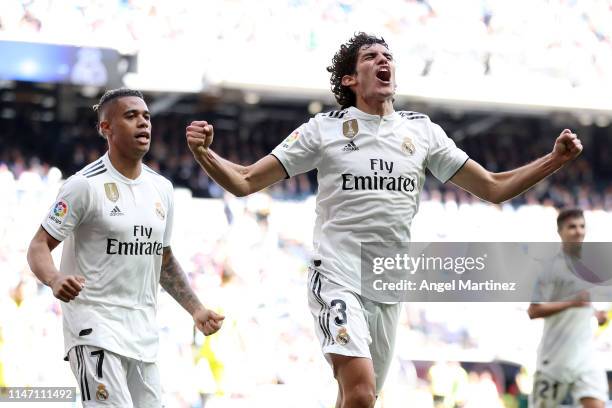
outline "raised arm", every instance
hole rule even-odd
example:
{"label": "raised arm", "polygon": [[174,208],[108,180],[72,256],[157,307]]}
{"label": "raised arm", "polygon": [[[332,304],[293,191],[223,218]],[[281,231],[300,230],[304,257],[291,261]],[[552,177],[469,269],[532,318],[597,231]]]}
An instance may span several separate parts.
{"label": "raised arm", "polygon": [[239,197],[251,194],[269,186],[285,178],[287,175],[283,167],[277,159],[271,155],[266,156],[250,166],[242,166],[231,162],[221,157],[209,148],[213,140],[214,134],[213,126],[204,121],[197,121],[191,123],[186,129],[186,136],[189,147],[198,163],[214,181],[226,190]]}
{"label": "raised arm", "polygon": [[162,264],[160,278],[160,285],[192,316],[197,327],[200,330],[206,335],[212,334],[219,330],[223,322],[224,317],[204,307],[191,287],[186,275],[178,262],[174,256],[170,247],[165,247],[163,250]]}
{"label": "raised arm", "polygon": [[27,258],[30,268],[35,275],[42,283],[51,288],[55,297],[65,302],[69,302],[77,296],[84,286],[85,281],[83,277],[70,275],[62,275],[55,266],[52,258],[51,251],[57,247],[60,242],[54,238],[40,226],[29,246],[27,254]]}
{"label": "raised arm", "polygon": [[569,129],[565,129],[556,140],[552,152],[526,165],[513,170],[499,173],[490,172],[474,161],[469,160],[450,181],[460,187],[484,200],[494,203],[500,203],[510,199],[529,189],[540,181],[553,173],[580,154],[583,148],[581,143],[576,134],[572,133]]}

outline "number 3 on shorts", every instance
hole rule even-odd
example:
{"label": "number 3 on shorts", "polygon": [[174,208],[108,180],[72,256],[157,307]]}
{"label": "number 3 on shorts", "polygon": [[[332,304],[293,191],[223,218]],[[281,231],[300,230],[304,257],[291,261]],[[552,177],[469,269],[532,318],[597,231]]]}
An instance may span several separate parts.
{"label": "number 3 on shorts", "polygon": [[[346,308],[346,304],[343,300],[339,299],[334,299],[331,303],[331,308],[335,308],[338,313],[338,316],[335,317],[334,321],[336,325],[341,326],[346,324],[347,322]],[[336,308],[338,304],[340,306]]]}

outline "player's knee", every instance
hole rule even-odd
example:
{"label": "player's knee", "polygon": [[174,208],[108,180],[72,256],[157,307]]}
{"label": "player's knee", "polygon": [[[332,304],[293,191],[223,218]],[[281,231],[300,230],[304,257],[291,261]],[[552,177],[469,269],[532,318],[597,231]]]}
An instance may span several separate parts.
{"label": "player's knee", "polygon": [[343,394],[343,399],[342,408],[373,408],[376,400],[375,391],[371,386],[365,385],[360,384],[353,387],[349,390],[345,390]]}

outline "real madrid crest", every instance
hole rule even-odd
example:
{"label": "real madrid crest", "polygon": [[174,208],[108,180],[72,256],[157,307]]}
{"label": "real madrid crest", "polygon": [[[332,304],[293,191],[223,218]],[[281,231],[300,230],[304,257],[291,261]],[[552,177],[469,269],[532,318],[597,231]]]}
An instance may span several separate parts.
{"label": "real madrid crest", "polygon": [[350,341],[350,337],[347,331],[346,327],[340,327],[337,332],[336,341],[341,345],[346,345]]}
{"label": "real madrid crest", "polygon": [[100,401],[104,401],[108,399],[109,395],[108,391],[106,389],[104,384],[99,384],[97,388],[96,395],[96,399]]}
{"label": "real madrid crest", "polygon": [[403,142],[401,146],[402,151],[407,154],[411,155],[414,154],[414,153],[416,149],[414,144],[409,136],[405,137]]}
{"label": "real madrid crest", "polygon": [[115,202],[119,199],[119,193],[117,185],[114,183],[106,183],[104,184],[105,192],[107,197],[110,201]]}
{"label": "real madrid crest", "polygon": [[155,211],[157,216],[162,220],[166,219],[165,218],[165,212],[161,203],[160,202],[156,202],[155,207]]}
{"label": "real madrid crest", "polygon": [[359,132],[357,119],[349,119],[351,120],[344,121],[343,124],[343,135],[348,138],[350,139],[354,138],[357,134]]}

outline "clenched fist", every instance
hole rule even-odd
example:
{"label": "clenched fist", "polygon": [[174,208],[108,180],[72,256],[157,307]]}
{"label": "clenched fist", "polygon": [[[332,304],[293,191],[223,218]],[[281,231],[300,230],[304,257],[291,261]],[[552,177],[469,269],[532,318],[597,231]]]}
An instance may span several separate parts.
{"label": "clenched fist", "polygon": [[194,312],[193,317],[196,326],[203,334],[207,336],[212,334],[218,331],[221,327],[223,323],[224,317],[209,309],[205,308],[200,308]]}
{"label": "clenched fist", "polygon": [[71,275],[59,275],[49,283],[55,297],[60,300],[65,302],[69,302],[77,297],[82,289],[84,288],[85,281],[84,277]]}
{"label": "clenched fist", "polygon": [[552,152],[553,159],[560,161],[563,164],[577,157],[582,152],[583,148],[580,140],[577,135],[568,129],[564,129],[556,140]]}
{"label": "clenched fist", "polygon": [[189,149],[195,154],[200,154],[205,153],[213,141],[214,134],[214,130],[212,125],[205,121],[193,121],[186,129],[186,136]]}

